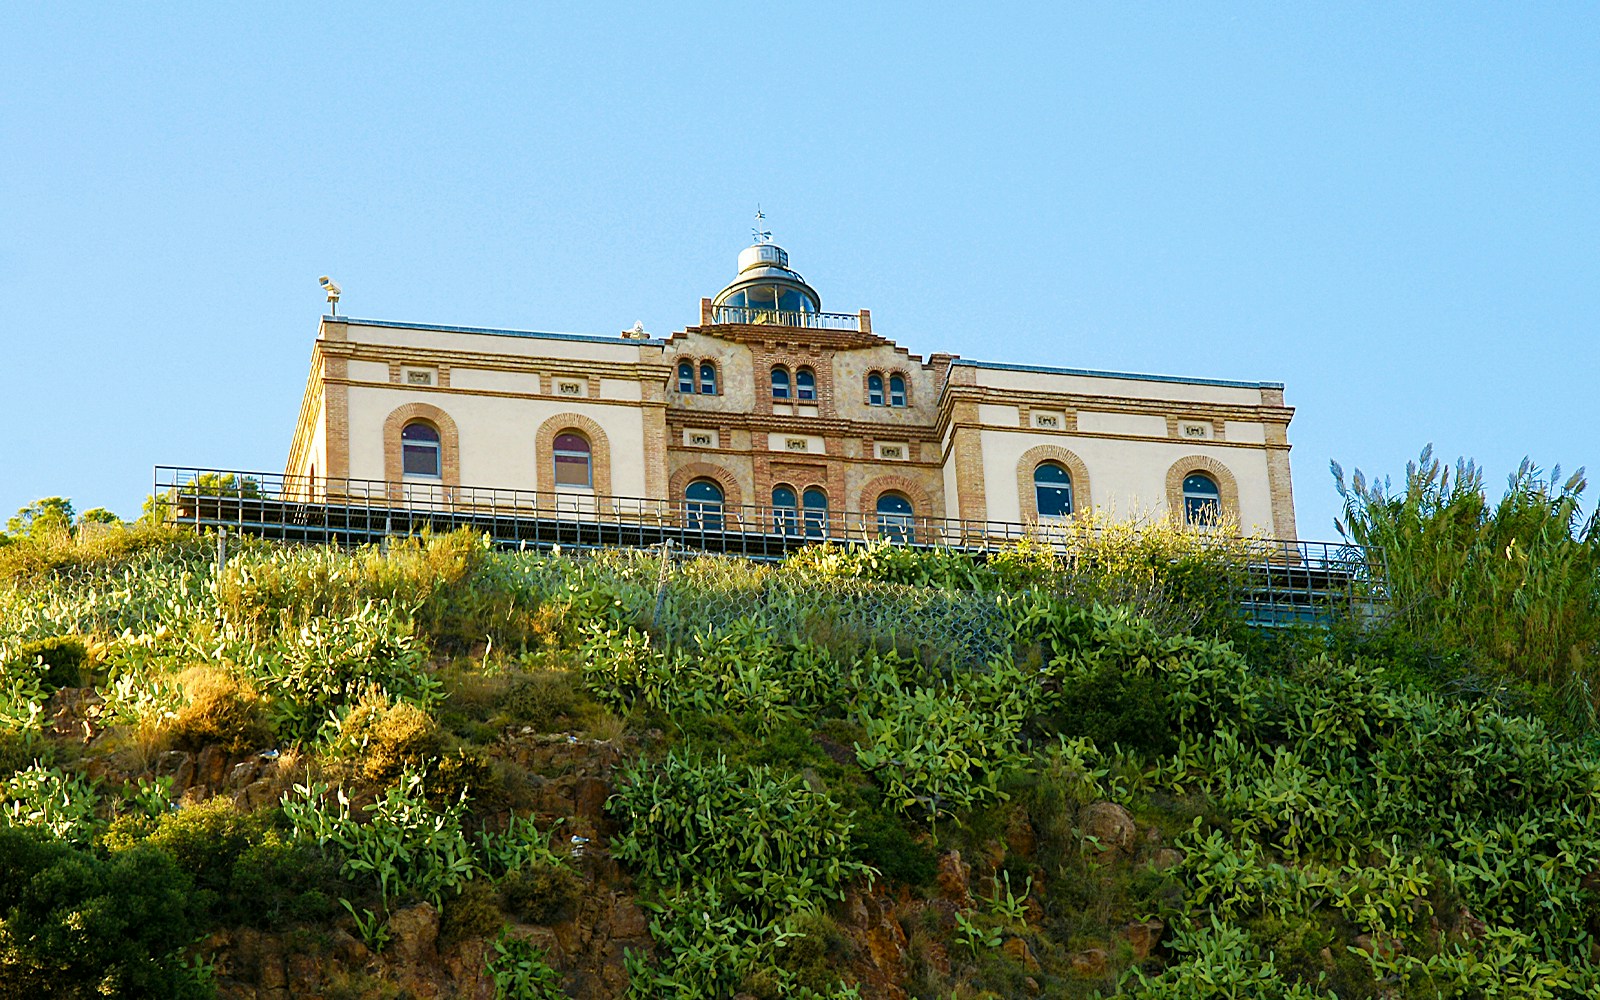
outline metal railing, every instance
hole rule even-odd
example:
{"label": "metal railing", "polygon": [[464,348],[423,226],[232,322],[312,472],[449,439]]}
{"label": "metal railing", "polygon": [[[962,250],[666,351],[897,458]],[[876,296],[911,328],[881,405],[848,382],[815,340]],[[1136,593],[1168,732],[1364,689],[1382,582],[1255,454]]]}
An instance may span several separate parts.
{"label": "metal railing", "polygon": [[712,324],[762,325],[855,331],[860,329],[860,314],[793,311],[741,306],[718,305],[712,308]]}
{"label": "metal railing", "polygon": [[[848,546],[887,542],[916,548],[953,550],[981,556],[1027,541],[1069,554],[1082,547],[1085,532],[1069,523],[991,521],[598,495],[587,491],[544,491],[442,484],[436,481],[385,481],[168,466],[157,466],[154,475],[155,496],[165,502],[170,522],[200,528],[223,528],[276,540],[357,545],[432,531],[473,530],[501,547],[575,550],[649,547],[669,543],[693,550],[771,561],[808,545],[826,542]],[[1245,550],[1251,582],[1241,599],[1248,617],[1265,625],[1322,620],[1334,604],[1370,611],[1383,602],[1381,579],[1362,549],[1348,544],[1297,540],[1241,539],[1218,534],[1217,544]]]}

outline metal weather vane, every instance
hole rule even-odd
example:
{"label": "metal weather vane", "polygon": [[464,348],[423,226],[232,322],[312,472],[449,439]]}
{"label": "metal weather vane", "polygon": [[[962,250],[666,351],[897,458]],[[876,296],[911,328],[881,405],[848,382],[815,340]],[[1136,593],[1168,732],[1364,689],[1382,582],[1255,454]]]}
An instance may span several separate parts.
{"label": "metal weather vane", "polygon": [[766,217],[758,205],[757,211],[755,217],[756,224],[752,231],[754,239],[757,244],[765,244],[771,242],[772,234],[770,230],[766,230],[761,227]]}

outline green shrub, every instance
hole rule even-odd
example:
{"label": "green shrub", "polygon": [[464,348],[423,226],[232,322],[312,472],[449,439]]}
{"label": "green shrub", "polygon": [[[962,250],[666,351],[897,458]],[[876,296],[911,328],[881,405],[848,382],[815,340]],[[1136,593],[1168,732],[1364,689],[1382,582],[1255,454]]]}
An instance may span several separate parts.
{"label": "green shrub", "polygon": [[544,952],[526,939],[503,933],[492,944],[486,955],[486,966],[495,984],[495,1000],[566,1000],[561,975],[546,964]]}
{"label": "green shrub", "polygon": [[99,827],[95,812],[98,801],[93,789],[85,780],[74,774],[36,763],[11,775],[0,786],[0,826],[34,829],[72,843],[86,844],[92,841]]}
{"label": "green shrub", "polygon": [[467,812],[464,799],[437,810],[427,802],[422,775],[407,771],[397,784],[386,789],[382,797],[362,808],[369,816],[362,822],[352,814],[350,801],[342,789],[330,790],[326,785],[298,785],[283,797],[282,806],[297,838],[312,842],[338,859],[343,877],[363,881],[380,892],[386,906],[393,900],[413,897],[431,900],[437,906],[481,870],[475,853],[461,826]]}
{"label": "green shrub", "polygon": [[56,636],[22,644],[10,669],[35,670],[46,688],[52,689],[81,687],[89,683],[88,671],[89,657],[87,646],[81,638],[74,636]]}
{"label": "green shrub", "polygon": [[133,813],[114,820],[102,839],[103,846],[113,854],[135,849],[157,850],[171,858],[176,866],[194,880],[197,904],[218,922],[265,927],[330,916],[336,909],[331,898],[346,888],[336,868],[304,845],[289,843],[263,812],[241,813],[227,799],[219,797],[150,819]]}
{"label": "green shrub", "polygon": [[582,877],[565,864],[552,860],[531,863],[513,869],[500,880],[499,886],[504,908],[521,922],[545,925],[557,923],[571,916],[584,888]]}
{"label": "green shrub", "polygon": [[189,881],[163,852],[145,848],[128,850],[104,859],[33,830],[0,827],[0,926],[4,927],[5,947],[0,948],[0,999],[13,1000],[42,997],[83,998],[114,996],[131,1000],[209,997],[210,991],[184,967],[180,953],[195,937],[198,926]]}
{"label": "green shrub", "polygon": [[499,897],[494,886],[486,880],[476,879],[464,885],[460,894],[445,901],[441,914],[438,940],[439,950],[444,951],[465,940],[476,938],[488,938],[498,934],[506,922],[499,904]]}

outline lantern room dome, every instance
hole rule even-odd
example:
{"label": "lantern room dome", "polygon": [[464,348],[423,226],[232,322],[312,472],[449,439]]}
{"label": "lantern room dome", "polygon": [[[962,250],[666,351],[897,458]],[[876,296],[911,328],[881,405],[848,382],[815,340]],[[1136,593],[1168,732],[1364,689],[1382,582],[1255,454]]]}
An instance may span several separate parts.
{"label": "lantern room dome", "polygon": [[820,311],[820,296],[798,273],[790,268],[788,254],[783,248],[771,242],[758,242],[741,251],[738,258],[738,274],[734,281],[719,292],[713,302],[713,306],[795,313],[816,313]]}

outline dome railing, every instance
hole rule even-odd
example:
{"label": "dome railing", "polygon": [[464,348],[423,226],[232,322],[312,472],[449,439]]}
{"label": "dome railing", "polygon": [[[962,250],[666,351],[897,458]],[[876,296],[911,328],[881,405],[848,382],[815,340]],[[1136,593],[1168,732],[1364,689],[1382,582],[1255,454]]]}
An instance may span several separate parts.
{"label": "dome railing", "polygon": [[758,325],[854,331],[861,330],[860,314],[794,311],[744,306],[716,305],[712,309],[711,323],[721,325]]}

